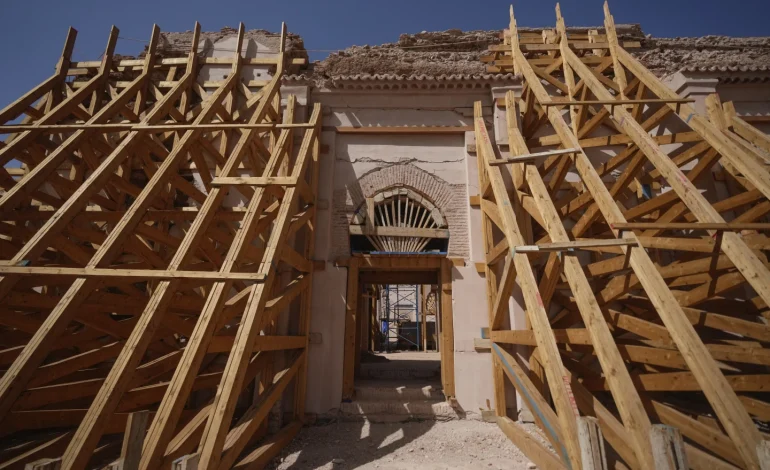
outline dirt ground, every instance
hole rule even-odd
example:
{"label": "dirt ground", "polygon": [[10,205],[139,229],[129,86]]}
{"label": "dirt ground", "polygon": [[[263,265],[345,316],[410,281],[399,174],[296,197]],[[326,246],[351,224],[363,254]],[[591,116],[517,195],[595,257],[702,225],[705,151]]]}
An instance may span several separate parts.
{"label": "dirt ground", "polygon": [[337,422],[328,424],[305,427],[269,468],[277,470],[332,469],[428,470],[469,469],[521,470],[536,468],[507,438],[495,424],[471,420],[457,420],[445,422],[425,421],[400,423]]}

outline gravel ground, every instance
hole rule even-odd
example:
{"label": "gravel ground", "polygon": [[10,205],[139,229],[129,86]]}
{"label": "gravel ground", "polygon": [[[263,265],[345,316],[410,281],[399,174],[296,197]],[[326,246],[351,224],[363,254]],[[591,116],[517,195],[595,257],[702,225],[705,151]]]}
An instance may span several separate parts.
{"label": "gravel ground", "polygon": [[[480,469],[517,470],[536,468],[507,438],[495,424],[471,420],[455,420],[446,422],[427,421],[398,423],[338,422],[304,428],[269,468],[277,470],[332,469],[336,470],[351,469],[411,470]],[[535,425],[528,425],[530,430],[534,433]]]}

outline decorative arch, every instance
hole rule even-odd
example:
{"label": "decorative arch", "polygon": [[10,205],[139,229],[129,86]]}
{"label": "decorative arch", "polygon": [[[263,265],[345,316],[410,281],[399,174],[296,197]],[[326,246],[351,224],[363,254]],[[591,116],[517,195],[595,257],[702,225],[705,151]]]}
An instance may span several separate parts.
{"label": "decorative arch", "polygon": [[428,199],[416,191],[406,187],[397,187],[383,191],[365,199],[355,212],[350,225],[350,243],[352,251],[367,252],[383,252],[406,253],[427,252],[446,253],[449,239],[449,232],[446,221],[440,210]]}
{"label": "decorative arch", "polygon": [[372,198],[389,190],[404,188],[411,190],[438,209],[450,234],[446,256],[468,258],[470,254],[468,231],[468,202],[467,189],[464,184],[452,184],[408,161],[391,163],[371,170],[362,175],[354,182],[333,191],[331,248],[333,257],[345,257],[355,250],[351,245],[350,226],[355,215],[368,198]]}

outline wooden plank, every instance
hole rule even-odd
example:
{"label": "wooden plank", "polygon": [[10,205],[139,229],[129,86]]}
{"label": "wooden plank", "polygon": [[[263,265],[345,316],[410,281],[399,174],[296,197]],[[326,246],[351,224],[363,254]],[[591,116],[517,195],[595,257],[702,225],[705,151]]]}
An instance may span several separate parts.
{"label": "wooden plank", "polygon": [[529,410],[551,444],[564,459],[567,454],[556,414],[540,393],[530,378],[528,373],[523,369],[512,355],[498,345],[494,344],[490,348],[499,361],[497,365],[509,379],[519,393],[526,402]]}
{"label": "wooden plank", "polygon": [[651,429],[651,438],[655,452],[654,457],[656,468],[665,468],[679,470],[689,470],[689,466],[682,436],[678,429],[674,427],[663,425],[654,425]]}
{"label": "wooden plank", "polygon": [[445,396],[449,400],[454,399],[455,395],[454,338],[453,304],[452,291],[452,263],[448,259],[444,259],[441,265],[440,278],[440,309],[441,323],[440,340],[441,344],[440,348],[442,365],[442,383]]}
{"label": "wooden plank", "polygon": [[630,247],[639,246],[638,241],[633,239],[597,239],[593,240],[588,240],[568,241],[549,243],[545,243],[537,245],[523,245],[514,247],[514,252],[521,253],[544,252],[554,252],[565,251],[582,250],[594,248],[619,247]]}
{"label": "wooden plank", "polygon": [[549,151],[533,153],[531,154],[514,156],[502,159],[495,159],[490,161],[488,165],[500,165],[512,163],[530,162],[542,158],[555,156],[568,155],[575,153],[577,149],[570,148],[568,149],[561,149]]}
{"label": "wooden plank", "polygon": [[623,99],[601,100],[575,100],[553,101],[546,101],[539,104],[545,107],[561,106],[604,105],[608,105],[612,107],[616,106],[634,104],[669,104],[692,103],[696,101],[693,99],[674,98],[670,99]]}
{"label": "wooden plank", "polygon": [[[587,328],[597,356],[608,381],[613,384],[611,388],[613,396],[624,422],[631,427],[631,442],[636,454],[637,460],[645,465],[650,465],[649,429],[651,425],[639,396],[633,392],[633,383],[596,299],[579,260],[571,256],[563,256],[561,262],[565,274]],[[567,249],[619,246],[627,250],[633,246],[638,246],[638,241],[625,239],[569,241],[567,232],[550,197],[549,192],[537,168],[530,166],[525,169],[526,179],[550,237],[554,241],[547,246],[560,249]],[[604,454],[600,433],[593,423],[583,423],[583,438],[587,443],[581,442],[582,461],[584,467],[606,468],[606,458]],[[517,127],[508,125],[509,145],[521,153],[527,150],[524,139]],[[508,107],[513,105],[513,94],[509,91]],[[566,38],[566,30],[562,28],[563,38]],[[557,6],[557,15],[561,15]],[[565,147],[571,147],[565,142]]]}
{"label": "wooden plank", "polygon": [[[642,284],[663,321],[687,359],[688,365],[703,382],[703,389],[734,441],[741,441],[742,453],[747,462],[756,461],[753,449],[759,437],[756,429],[714,361],[706,351],[696,332],[685,318],[675,299],[645,252],[631,249],[630,264],[639,277],[644,279]],[[686,178],[677,167],[650,141],[650,137],[622,107],[614,107],[614,115],[619,126],[633,134],[638,145],[643,142],[645,153],[658,168],[669,164],[678,176],[666,179],[673,185],[678,187],[677,194],[686,199],[703,199],[694,187],[684,190]],[[593,195],[609,223],[621,223],[625,220],[584,153],[579,153],[576,159],[576,165],[586,185]],[[599,99],[612,99],[611,95],[576,56],[568,50],[566,59]],[[549,116],[551,122],[566,141],[565,145],[573,145],[574,136],[568,136],[561,115],[552,107]],[[526,62],[520,51],[516,59]],[[528,78],[531,87],[537,87],[533,80]],[[713,209],[709,204],[705,210],[712,213]],[[650,84],[637,75],[648,88]],[[711,222],[720,222],[720,220],[703,220]],[[753,253],[746,256],[756,259]],[[770,281],[765,287],[770,288]],[[767,271],[762,265],[761,270]],[[751,269],[756,274],[758,270]]]}
{"label": "wooden plank", "polygon": [[296,186],[298,183],[296,179],[291,177],[216,177],[211,182],[211,186],[253,186],[257,187],[278,186],[289,187]]}
{"label": "wooden plank", "polygon": [[[233,428],[223,436],[223,445],[222,454],[217,455],[219,462],[218,469],[224,470],[232,468],[238,457],[243,451],[261,423],[267,416],[270,410],[275,404],[289,384],[295,377],[305,359],[306,353],[305,350],[290,362],[288,367],[276,374],[268,388],[261,393],[259,399],[246,411]],[[205,446],[201,451],[201,468],[211,468],[204,463],[211,460],[206,455]],[[204,439],[206,434],[204,430]]]}
{"label": "wooden plank", "polygon": [[500,282],[500,286],[494,301],[492,313],[493,320],[490,325],[490,330],[499,330],[505,321],[504,314],[507,310],[509,300],[512,294],[515,283],[516,274],[512,256],[506,256],[505,263]]}
{"label": "wooden plank", "polygon": [[126,280],[137,282],[148,279],[167,280],[191,280],[214,281],[238,280],[243,281],[261,282],[265,280],[265,274],[209,271],[150,270],[134,269],[100,268],[75,268],[53,267],[36,267],[4,266],[0,265],[0,275],[29,276],[55,276],[91,279],[105,279]]}
{"label": "wooden plank", "polygon": [[362,270],[372,269],[383,270],[404,270],[406,271],[440,269],[444,258],[441,256],[436,256],[429,254],[416,254],[412,256],[406,255],[402,256],[372,255],[360,255],[356,254],[350,258],[345,265],[354,259],[358,259],[358,267]]}
{"label": "wooden plank", "polygon": [[[226,122],[188,123],[166,124],[122,123],[105,123],[100,120],[92,120],[79,124],[20,125],[0,125],[0,134],[10,134],[32,130],[39,131],[43,134],[52,134],[65,133],[84,130],[96,133],[112,133],[134,131],[155,134],[167,132],[177,132],[191,130],[195,130],[203,132],[212,132],[228,130],[266,130],[290,128],[298,128],[302,129],[311,127],[311,124],[301,123],[234,123]],[[135,88],[138,81],[134,80],[119,96],[127,96],[132,94],[131,90]],[[119,103],[125,103],[121,99]]]}
{"label": "wooden plank", "polygon": [[[698,114],[692,106],[686,104],[680,105],[669,105],[686,123],[715,149],[723,158],[737,169],[741,174],[767,197],[770,198],[770,173],[751,155],[737,145],[704,117]],[[656,77],[626,51],[619,49],[618,54],[620,62],[641,81],[649,89],[663,99],[678,98],[675,92],[668,88]]]}
{"label": "wooden plank", "polygon": [[354,235],[387,236],[402,237],[414,237],[437,238],[448,239],[450,234],[448,229],[438,229],[426,228],[406,227],[384,226],[375,226],[370,228],[362,225],[349,225],[349,234]]}
{"label": "wooden plank", "polygon": [[[144,453],[140,468],[144,469],[156,467],[163,458],[163,453],[174,432],[187,396],[191,392],[192,382],[191,377],[185,372],[186,368],[197,370],[202,362],[214,333],[221,321],[218,317],[225,297],[231,286],[227,283],[216,283],[209,293],[209,300],[200,316],[196,329],[190,339],[170,386],[159,407],[158,416],[153,423],[145,443]],[[250,233],[258,219],[258,215],[267,203],[264,199],[265,188],[257,188],[249,201],[247,212],[231,245],[224,263],[223,269],[231,269],[239,258],[245,246],[250,245]],[[261,122],[267,114],[277,87],[274,81],[263,91],[249,122]],[[244,131],[232,151],[223,174],[227,176],[235,169],[252,136],[251,131]],[[269,175],[278,165],[285,151],[289,136],[289,130],[282,130],[264,170]],[[213,214],[227,192],[214,187],[201,210]],[[188,236],[194,233],[188,243],[193,242],[204,233],[211,218],[197,218]],[[252,302],[255,295],[271,289],[272,279],[270,274],[260,289],[254,288],[248,292],[246,303]],[[253,348],[254,341],[250,341],[249,348]],[[318,113],[314,108],[314,117]],[[262,268],[262,273],[269,274]]]}
{"label": "wooden plank", "polygon": [[[580,453],[578,440],[576,419],[578,414],[570,388],[563,378],[563,367],[555,340],[551,331],[548,320],[532,269],[525,253],[515,253],[513,256],[518,279],[519,279],[527,308],[528,316],[534,327],[538,348],[543,351],[548,384],[555,401],[559,422],[563,432],[565,445],[570,461],[580,462]],[[490,160],[494,158],[494,153],[482,113],[481,102],[475,102],[474,113],[476,128],[476,140],[480,158]],[[508,204],[499,206],[506,236],[510,246],[524,245],[524,241],[512,207]],[[509,197],[499,167],[486,167],[491,187],[498,201],[505,201]]]}
{"label": "wooden plank", "polygon": [[[80,289],[87,280],[79,278],[72,285],[60,303],[49,315],[42,326],[28,343],[0,381],[0,418],[6,414],[33,374],[35,369],[44,359],[48,349],[62,332],[74,315],[75,310],[66,308],[73,303],[77,306],[90,292]],[[126,149],[126,139],[109,157],[105,158],[100,166],[35,234],[13,258],[10,264],[17,264],[24,259],[36,259],[47,247],[47,242],[57,234],[88,201],[90,196],[96,194],[100,188],[100,182],[106,181],[120,162]],[[112,29],[102,64],[101,76],[107,76],[110,67],[105,67],[111,59],[117,37],[117,29]],[[72,102],[74,95],[51,111],[44,120],[38,121],[42,124],[55,120],[59,114],[65,113]],[[0,298],[4,297],[18,280],[19,276],[5,276],[0,279]],[[160,103],[154,111],[148,114],[146,120],[157,119],[156,115],[160,115],[164,107]],[[108,247],[103,245],[95,256],[97,262],[106,254]],[[142,204],[133,204],[132,209],[140,207]],[[97,263],[90,263],[88,267],[96,267]],[[115,235],[121,231],[117,229],[111,235]],[[170,92],[168,99],[173,98],[174,94]]]}
{"label": "wooden plank", "polygon": [[497,417],[497,423],[500,428],[511,441],[520,449],[540,468],[544,470],[563,470],[567,468],[546,447],[528,433],[522,425],[513,421],[509,418],[505,417]]}
{"label": "wooden plank", "polygon": [[[582,460],[584,470],[607,470],[607,460],[604,445],[604,439],[601,432],[598,419],[590,417],[581,417],[578,421],[578,426],[579,436],[581,444]],[[661,469],[666,467],[655,467]]]}
{"label": "wooden plank", "polygon": [[[254,342],[260,331],[268,326],[278,312],[278,308],[268,308],[268,296],[275,278],[274,263],[287,239],[291,210],[298,201],[299,194],[295,188],[288,188],[284,195],[260,265],[260,271],[270,274],[265,284],[257,284],[252,291],[247,302],[235,339],[233,347],[219,385],[219,392],[214,399],[211,412],[201,439],[201,466],[208,468],[216,467],[223,458],[222,453],[225,449],[227,433],[232,419],[237,398],[247,377],[247,368],[253,349]],[[317,127],[306,131],[291,176],[301,178],[308,166],[308,156],[317,136]],[[314,105],[310,122],[318,122],[320,114],[320,105]],[[246,244],[248,240],[246,230],[238,240],[239,244]],[[255,216],[260,205],[254,201]],[[238,437],[236,441],[241,446],[243,437]],[[199,342],[201,346],[207,342],[206,337]],[[301,290],[301,284],[297,283],[299,289],[294,291],[298,294]],[[176,420],[169,420],[169,429],[173,429],[170,424]],[[184,402],[180,401],[174,406],[178,406]],[[227,459],[234,458],[238,455],[232,455]],[[285,37],[285,24],[282,30]],[[281,162],[275,159],[276,164]],[[212,316],[216,314],[214,309]]]}
{"label": "wooden plank", "polygon": [[736,222],[714,223],[707,223],[695,222],[691,223],[673,222],[634,222],[632,223],[618,223],[612,224],[612,228],[620,230],[704,230],[708,231],[733,232],[747,230],[765,231],[770,230],[770,223],[742,223]]}
{"label": "wooden plank", "polygon": [[[211,412],[201,439],[201,467],[216,467],[222,457],[227,431],[231,421],[236,399],[245,383],[247,370],[246,366],[253,351],[254,341],[260,330],[266,327],[274,319],[273,314],[278,313],[278,309],[267,309],[268,296],[275,278],[274,261],[280,254],[280,247],[285,243],[288,232],[290,209],[296,204],[299,193],[293,188],[289,188],[281,201],[278,215],[260,265],[262,271],[270,274],[265,284],[259,284],[252,290],[246,305],[244,315],[235,337],[234,344],[220,382],[220,391],[214,399]],[[298,158],[292,170],[292,176],[301,177],[307,167],[308,155],[311,145],[316,138],[315,128],[306,130]],[[195,360],[200,361],[202,346],[210,341],[206,336],[196,340]],[[243,246],[248,242],[247,231],[239,232],[236,245]],[[313,107],[312,122],[317,122],[321,107],[317,105]],[[261,202],[253,201],[249,204],[255,211],[255,216]],[[184,402],[178,398],[169,401],[175,408]],[[174,417],[166,421],[169,431],[178,418]],[[218,309],[212,309],[209,316],[214,319]],[[280,160],[271,158],[271,165],[280,163]],[[223,291],[217,291],[215,296],[221,296]],[[235,260],[235,253],[231,251],[233,263]],[[153,461],[147,458],[148,464]]]}
{"label": "wooden plank", "polygon": [[129,414],[128,419],[121,449],[120,460],[120,470],[136,470],[138,469],[145,435],[150,415],[150,411],[140,411]]}
{"label": "wooden plank", "polygon": [[245,456],[233,466],[233,469],[240,470],[255,470],[265,468],[267,464],[280,453],[283,448],[291,442],[302,427],[302,422],[298,420],[294,420],[275,434],[269,437],[256,448]]}
{"label": "wooden plank", "polygon": [[[510,344],[516,344],[532,346],[537,346],[537,342],[533,330],[501,330],[497,331],[490,331],[490,339],[495,342]],[[585,328],[572,328],[570,329],[551,329],[555,342],[560,343],[579,345],[592,345],[590,336]]]}
{"label": "wooden plank", "polygon": [[343,126],[338,126],[327,129],[325,126],[323,130],[332,130],[339,134],[380,134],[387,135],[400,134],[409,135],[432,134],[455,134],[473,131],[472,126],[374,126],[365,127]]}

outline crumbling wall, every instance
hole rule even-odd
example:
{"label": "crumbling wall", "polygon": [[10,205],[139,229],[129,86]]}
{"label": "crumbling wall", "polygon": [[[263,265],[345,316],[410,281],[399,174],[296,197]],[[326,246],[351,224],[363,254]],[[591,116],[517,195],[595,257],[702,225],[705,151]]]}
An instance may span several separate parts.
{"label": "crumbling wall", "polygon": [[[443,75],[473,75],[486,73],[486,65],[479,60],[486,52],[489,45],[502,43],[501,30],[482,30],[466,31],[452,29],[444,31],[401,34],[397,42],[378,45],[353,46],[331,54],[323,60],[315,62],[300,72],[322,86],[326,80],[336,77],[359,75],[424,75],[436,77]],[[684,67],[770,66],[770,37],[746,37],[708,36],[688,38],[656,38],[645,34],[639,24],[615,25],[620,39],[640,41],[642,47],[629,51],[655,74],[661,77],[674,73]],[[167,57],[185,56],[189,50],[193,31],[162,33],[162,39],[158,49],[161,55]],[[257,29],[245,32],[245,37],[277,50],[280,34]],[[298,34],[288,33],[286,47],[292,57],[306,57],[304,42]],[[235,29],[226,27],[217,32],[201,32],[201,39],[208,39],[211,45],[222,39],[237,34]],[[580,34],[594,28],[603,34],[603,27],[569,27],[568,32]],[[520,27],[520,32],[541,33],[543,28]]]}
{"label": "crumbling wall", "polygon": [[[322,61],[313,64],[312,75],[316,81],[342,76],[365,74],[371,75],[380,74],[441,76],[457,74],[470,75],[482,74],[486,72],[486,65],[480,60],[490,45],[502,43],[501,30],[485,30],[463,31],[456,28],[444,31],[436,32],[424,31],[416,34],[401,34],[397,42],[373,46],[354,46],[332,54]],[[619,34],[624,37],[643,38],[643,34],[638,25],[618,25]],[[523,32],[541,33],[544,28],[519,28]],[[601,28],[568,28],[572,33],[584,33],[589,29]]]}
{"label": "crumbling wall", "polygon": [[[480,61],[489,45],[501,43],[500,30],[464,32],[456,29],[439,32],[423,32],[415,34],[402,34],[397,42],[374,46],[354,46],[330,55],[325,59],[313,65],[312,75],[318,81],[334,77],[364,74],[426,75],[433,76],[459,74],[481,74],[486,72],[485,64]],[[620,40],[633,40],[641,42],[641,48],[629,51],[654,73],[661,77],[674,73],[684,67],[770,66],[770,37],[755,37],[743,38],[720,36],[708,36],[692,38],[656,38],[645,34],[639,25],[616,25]],[[603,35],[603,27],[574,27],[567,31],[578,34],[595,28]],[[541,32],[543,28],[520,28],[521,32]]]}
{"label": "crumbling wall", "polygon": [[[182,32],[163,32],[157,48],[158,54],[164,57],[183,57],[188,54],[192,43],[193,31],[189,30]],[[253,39],[259,43],[265,45],[272,51],[277,51],[280,44],[280,33],[272,32],[262,29],[246,30],[243,36],[245,40]],[[200,40],[207,40],[207,47],[215,47],[217,41],[237,35],[237,29],[230,27],[224,27],[220,31],[212,32],[200,32]],[[287,33],[286,44],[286,49],[290,57],[297,57],[306,56],[303,39],[298,35],[293,33]],[[207,50],[200,50],[200,53],[205,54]]]}
{"label": "crumbling wall", "polygon": [[698,68],[747,66],[752,67],[765,67],[770,66],[770,37],[744,37],[710,36],[682,38],[653,38],[648,36],[641,50],[631,51],[647,68],[660,77],[666,76],[686,67],[694,67]]}

